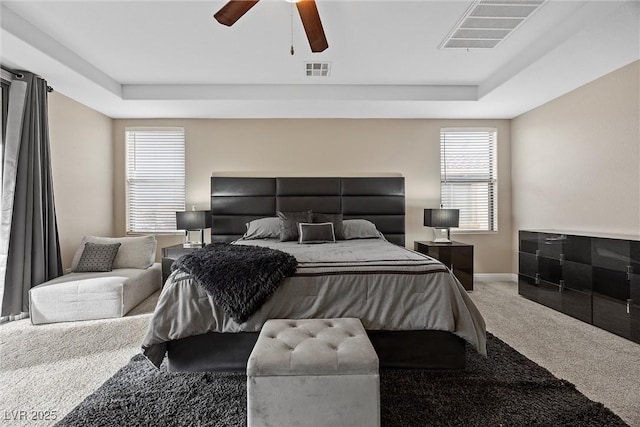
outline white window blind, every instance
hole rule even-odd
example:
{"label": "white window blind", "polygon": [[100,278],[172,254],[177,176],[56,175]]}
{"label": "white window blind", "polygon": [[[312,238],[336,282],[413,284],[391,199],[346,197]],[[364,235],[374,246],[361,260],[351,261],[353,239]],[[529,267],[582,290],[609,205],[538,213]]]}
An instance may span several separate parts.
{"label": "white window blind", "polygon": [[464,231],[497,231],[497,216],[496,137],[497,133],[495,129],[441,129],[441,202],[443,208],[460,209],[459,225],[458,229]]}
{"label": "white window blind", "polygon": [[127,157],[127,232],[167,232],[176,231],[176,222],[175,211],[185,211],[185,166],[184,143],[184,128],[172,129],[150,130],[126,130]]}

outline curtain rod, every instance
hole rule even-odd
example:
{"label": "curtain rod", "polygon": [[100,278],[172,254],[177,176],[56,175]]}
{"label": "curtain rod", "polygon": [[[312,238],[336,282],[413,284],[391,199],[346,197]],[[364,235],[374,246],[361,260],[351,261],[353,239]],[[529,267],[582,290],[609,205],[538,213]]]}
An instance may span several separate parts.
{"label": "curtain rod", "polygon": [[[5,73],[12,75],[20,79],[24,78],[24,74],[23,74],[18,71],[9,68],[5,66],[0,66],[0,68],[2,72],[2,77],[6,79],[6,80],[10,80],[11,78],[7,76],[8,77],[5,77]],[[51,87],[52,86],[47,85],[47,92],[51,93],[55,90]],[[37,76],[37,77],[42,78],[41,76]]]}

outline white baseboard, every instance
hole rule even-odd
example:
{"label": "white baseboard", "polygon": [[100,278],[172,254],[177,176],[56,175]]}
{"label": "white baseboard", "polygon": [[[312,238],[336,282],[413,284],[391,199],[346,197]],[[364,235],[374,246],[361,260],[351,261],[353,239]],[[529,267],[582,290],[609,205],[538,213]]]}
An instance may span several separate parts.
{"label": "white baseboard", "polygon": [[474,280],[485,282],[517,282],[517,274],[513,273],[480,273],[478,274],[474,274]]}

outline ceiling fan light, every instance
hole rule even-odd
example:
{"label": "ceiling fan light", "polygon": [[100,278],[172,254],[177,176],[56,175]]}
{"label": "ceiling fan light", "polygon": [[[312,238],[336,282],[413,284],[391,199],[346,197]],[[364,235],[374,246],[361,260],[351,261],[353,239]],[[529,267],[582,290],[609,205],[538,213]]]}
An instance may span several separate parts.
{"label": "ceiling fan light", "polygon": [[[312,53],[322,52],[328,48],[328,44],[317,8],[315,0],[300,0],[296,2],[296,7],[300,16],[309,45]],[[221,24],[228,26],[232,26],[235,22],[253,7],[260,0],[229,0],[219,11],[214,14],[214,18]],[[291,8],[291,16],[293,22],[293,8]]]}

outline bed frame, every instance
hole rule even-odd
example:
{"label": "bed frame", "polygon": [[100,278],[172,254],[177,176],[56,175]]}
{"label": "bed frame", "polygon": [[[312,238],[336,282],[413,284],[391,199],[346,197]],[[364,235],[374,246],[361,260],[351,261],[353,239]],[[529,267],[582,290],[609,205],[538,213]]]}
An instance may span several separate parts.
{"label": "bed frame", "polygon": [[[292,177],[270,178],[234,177],[211,177],[212,241],[231,241],[241,237],[246,230],[245,223],[258,218],[275,216],[277,211],[303,211],[308,210],[325,213],[342,213],[345,219],[362,218],[372,221],[390,242],[405,246],[405,208],[404,177],[348,177],[340,178]],[[451,333],[443,331],[422,330],[418,331],[367,331],[372,343],[378,354],[381,367],[406,368],[463,369],[465,365],[465,345],[462,339]],[[258,336],[258,332],[228,333],[209,333],[180,339],[169,342],[167,348],[169,370],[176,371],[245,370],[247,360]]]}

